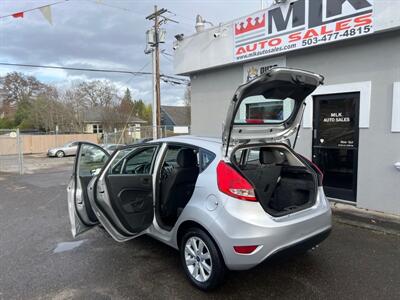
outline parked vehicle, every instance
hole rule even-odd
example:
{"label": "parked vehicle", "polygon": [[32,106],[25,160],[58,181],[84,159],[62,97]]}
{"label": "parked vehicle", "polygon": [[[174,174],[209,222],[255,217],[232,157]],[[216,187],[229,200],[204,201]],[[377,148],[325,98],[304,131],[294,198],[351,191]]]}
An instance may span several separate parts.
{"label": "parked vehicle", "polygon": [[190,282],[200,289],[207,290],[213,289],[221,283],[227,270],[244,270],[252,268],[274,255],[293,248],[307,250],[323,241],[329,234],[331,227],[331,210],[322,187],[322,175],[317,167],[291,149],[286,140],[295,132],[301,120],[305,98],[323,82],[323,77],[317,74],[299,70],[276,68],[238,88],[229,108],[222,139],[185,136],[167,138],[136,145],[131,145],[117,151],[105,162],[93,162],[86,159],[87,150],[110,155],[99,146],[87,143],[80,143],[73,176],[68,187],[68,205],[73,237],[99,224],[118,242],[127,241],[143,234],[147,234],[179,250],[183,268]]}
{"label": "parked vehicle", "polygon": [[56,157],[61,158],[67,156],[75,156],[77,152],[78,146],[79,141],[74,141],[76,142],[70,142],[65,144],[65,145],[58,147],[52,148],[48,150],[47,155],[49,157]]}

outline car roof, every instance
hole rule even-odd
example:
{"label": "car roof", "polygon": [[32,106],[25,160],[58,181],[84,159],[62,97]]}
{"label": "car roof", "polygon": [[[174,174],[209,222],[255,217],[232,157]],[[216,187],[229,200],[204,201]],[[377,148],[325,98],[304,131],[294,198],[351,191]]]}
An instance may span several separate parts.
{"label": "car roof", "polygon": [[172,142],[189,144],[209,150],[217,154],[221,151],[222,141],[218,138],[189,135],[183,135],[179,136],[176,136],[165,138],[158,139],[153,141],[149,141],[148,143],[155,142]]}

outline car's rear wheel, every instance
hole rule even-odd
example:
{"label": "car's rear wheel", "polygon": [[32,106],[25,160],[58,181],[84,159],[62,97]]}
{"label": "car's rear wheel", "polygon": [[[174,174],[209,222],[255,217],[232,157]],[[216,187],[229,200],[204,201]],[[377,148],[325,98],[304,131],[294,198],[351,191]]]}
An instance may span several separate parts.
{"label": "car's rear wheel", "polygon": [[59,158],[61,158],[65,156],[65,153],[62,151],[57,151],[56,156]]}
{"label": "car's rear wheel", "polygon": [[214,289],[222,283],[226,272],[226,268],[222,257],[214,241],[202,230],[198,228],[191,228],[186,231],[181,241],[180,250],[181,261],[186,275],[193,285],[205,291]]}

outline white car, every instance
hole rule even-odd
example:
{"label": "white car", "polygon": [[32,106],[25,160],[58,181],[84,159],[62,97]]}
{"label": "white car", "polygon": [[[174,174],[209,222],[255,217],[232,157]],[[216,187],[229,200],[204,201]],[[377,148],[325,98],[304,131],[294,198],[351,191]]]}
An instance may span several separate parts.
{"label": "white car", "polygon": [[239,87],[232,100],[226,120],[222,139],[185,136],[162,139],[117,150],[107,161],[94,162],[87,158],[86,152],[98,152],[108,157],[108,153],[99,146],[87,143],[80,143],[72,179],[68,187],[68,205],[73,237],[101,223],[108,233],[118,242],[123,242],[144,234],[149,235],[166,244],[179,250],[182,264],[189,281],[200,289],[207,290],[215,288],[222,282],[226,270],[244,270],[252,268],[274,255],[295,248],[307,250],[324,240],[331,230],[331,211],[322,186],[322,175],[314,164],[298,154],[288,144],[287,139],[297,131],[304,108],[304,99],[323,82],[323,77],[313,73],[294,69],[277,68]]}

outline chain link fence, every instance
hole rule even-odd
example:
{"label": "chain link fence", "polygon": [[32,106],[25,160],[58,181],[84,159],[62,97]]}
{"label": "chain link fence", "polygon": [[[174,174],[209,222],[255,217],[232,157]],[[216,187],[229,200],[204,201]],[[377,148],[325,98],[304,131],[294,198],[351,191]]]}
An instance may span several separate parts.
{"label": "chain link fence", "polygon": [[[94,143],[113,144],[130,144],[141,143],[153,139],[153,126],[137,126],[118,131],[112,133],[94,134],[75,134],[31,133],[22,133],[17,129],[0,129],[0,172],[23,174],[28,173],[37,169],[43,165],[47,165],[51,161],[44,161],[48,149],[74,141],[86,141]],[[190,127],[159,126],[157,129],[159,138],[190,134]]]}
{"label": "chain link fence", "polygon": [[23,143],[19,129],[0,129],[0,172],[12,172],[22,174],[24,173],[23,160]]}
{"label": "chain link fence", "polygon": [[[139,126],[137,127],[132,127],[122,130],[111,133],[104,133],[101,141],[105,144],[132,144],[144,142],[153,139],[153,126]],[[163,138],[168,137],[179,135],[185,135],[190,134],[190,128],[188,127],[184,128],[180,126],[179,130],[170,126],[158,126],[157,129],[159,138]]]}

